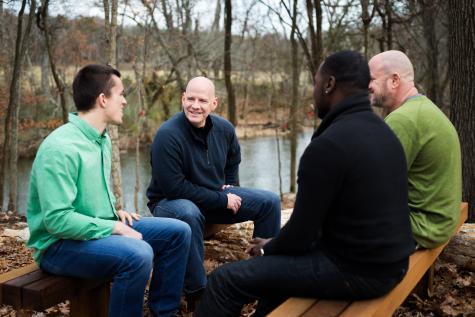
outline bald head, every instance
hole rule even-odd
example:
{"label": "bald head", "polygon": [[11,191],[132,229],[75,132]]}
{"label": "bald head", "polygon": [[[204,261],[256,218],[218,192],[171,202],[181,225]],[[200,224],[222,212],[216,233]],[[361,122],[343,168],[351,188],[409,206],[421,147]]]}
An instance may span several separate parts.
{"label": "bald head", "polygon": [[389,50],[376,55],[370,59],[369,64],[370,67],[374,66],[374,68],[378,69],[389,75],[393,73],[398,73],[402,80],[412,82],[414,81],[414,72],[412,63],[409,59],[403,52],[395,50]]}
{"label": "bald head", "polygon": [[213,82],[207,78],[202,76],[191,79],[188,83],[186,89],[182,97],[182,104],[184,113],[190,124],[197,128],[201,128],[205,126],[208,117],[211,112],[215,110],[218,104],[217,98],[215,96],[215,88]]}
{"label": "bald head", "polygon": [[403,104],[405,100],[409,97],[417,94],[418,92],[414,85],[414,71],[412,63],[406,55],[402,52],[394,50],[389,50],[376,55],[368,61],[371,75],[371,81],[369,87],[369,91],[371,95],[371,101],[374,106],[382,107],[391,112]]}
{"label": "bald head", "polygon": [[188,83],[186,89],[186,91],[190,91],[190,90],[203,92],[204,93],[210,96],[210,98],[214,98],[215,96],[215,87],[212,81],[209,79],[203,76],[199,76],[191,79]]}

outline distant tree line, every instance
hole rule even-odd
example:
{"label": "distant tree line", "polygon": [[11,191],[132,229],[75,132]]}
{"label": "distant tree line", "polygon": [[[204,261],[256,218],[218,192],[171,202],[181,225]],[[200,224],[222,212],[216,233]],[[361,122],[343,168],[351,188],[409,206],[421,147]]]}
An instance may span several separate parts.
{"label": "distant tree line", "polygon": [[[471,0],[358,0],[216,0],[212,2],[197,0],[116,0],[90,1],[91,6],[99,5],[105,15],[98,17],[84,17],[74,14],[76,4],[72,1],[44,0],[0,0],[0,135],[1,144],[0,189],[7,181],[11,186],[7,197],[3,197],[4,190],[0,190],[0,202],[8,200],[8,210],[16,210],[16,163],[19,155],[33,155],[42,139],[49,131],[67,120],[67,113],[73,109],[70,86],[74,73],[85,64],[94,62],[109,63],[122,70],[129,94],[124,125],[119,128],[121,137],[112,130],[116,156],[125,139],[132,140],[135,148],[148,143],[156,127],[180,108],[180,96],[188,79],[197,75],[206,75],[216,82],[221,102],[220,112],[237,126],[249,123],[256,112],[267,113],[270,124],[289,129],[291,141],[291,191],[295,191],[297,134],[312,101],[313,76],[324,57],[333,52],[344,49],[358,50],[368,57],[383,50],[396,49],[404,51],[414,63],[418,88],[425,93],[452,118],[461,136],[464,156],[464,198],[474,205],[474,134],[466,129],[474,127],[472,78],[474,73],[474,6]],[[120,178],[114,182],[120,205]],[[115,171],[120,171],[120,157],[114,161]],[[68,16],[55,14],[60,7],[67,12]]]}

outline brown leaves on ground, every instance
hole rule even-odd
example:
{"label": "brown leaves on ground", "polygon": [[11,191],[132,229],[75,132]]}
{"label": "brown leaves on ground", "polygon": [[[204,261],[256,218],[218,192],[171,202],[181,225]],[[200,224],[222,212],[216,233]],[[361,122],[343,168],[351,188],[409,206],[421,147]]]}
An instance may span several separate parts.
{"label": "brown leaves on ground", "polygon": [[[454,264],[438,260],[436,267],[434,286],[434,292],[431,298],[424,299],[414,295],[409,296],[405,303],[395,313],[394,317],[417,317],[434,316],[463,317],[475,317],[475,273],[462,269]],[[208,274],[219,266],[229,262],[247,259],[248,255],[244,252],[247,245],[252,236],[253,224],[250,222],[233,225],[218,233],[210,239],[205,241],[205,267]],[[23,266],[32,262],[31,251],[26,248],[24,243],[19,241],[15,238],[1,237],[4,228],[17,228],[22,226],[17,223],[25,222],[24,218],[0,213],[0,273],[5,272]],[[31,312],[31,316],[40,317],[52,317],[69,316],[69,305],[67,302],[55,306],[43,312]],[[3,305],[0,308],[0,317],[14,317],[18,314],[11,307]],[[249,304],[243,308],[241,316],[250,316],[254,310],[254,304]],[[183,302],[178,316],[191,317],[191,314],[185,312],[185,303]]]}
{"label": "brown leaves on ground", "polygon": [[434,283],[434,289],[431,297],[424,299],[414,294],[410,295],[403,305],[396,311],[395,316],[400,317],[440,316],[457,317],[475,317],[475,272],[467,271],[451,263],[447,263],[437,259],[435,270]]}

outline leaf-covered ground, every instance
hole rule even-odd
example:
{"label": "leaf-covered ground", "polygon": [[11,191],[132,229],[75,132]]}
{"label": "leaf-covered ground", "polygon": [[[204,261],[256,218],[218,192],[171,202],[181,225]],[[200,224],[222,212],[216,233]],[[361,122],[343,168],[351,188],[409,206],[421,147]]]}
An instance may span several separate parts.
{"label": "leaf-covered ground", "polygon": [[[475,317],[475,273],[460,269],[454,264],[437,261],[434,285],[434,295],[428,299],[424,299],[412,294],[394,315],[397,317],[443,316],[460,317]],[[244,252],[252,233],[252,223],[244,223],[231,226],[215,235],[212,239],[206,241],[205,267],[208,272],[225,263],[245,259],[249,256]],[[1,236],[5,228],[15,229],[24,228],[25,218],[0,213],[0,274],[32,262],[31,252],[26,248],[24,243],[15,238]],[[29,315],[38,317],[69,316],[69,306],[67,302],[55,306],[43,312],[25,312]],[[0,309],[0,317],[16,317],[18,313],[8,306],[2,305]],[[253,311],[253,303],[243,308],[241,316],[249,316]],[[178,315],[187,317],[192,315],[185,312],[184,302]],[[288,208],[290,204],[286,202],[283,207]]]}

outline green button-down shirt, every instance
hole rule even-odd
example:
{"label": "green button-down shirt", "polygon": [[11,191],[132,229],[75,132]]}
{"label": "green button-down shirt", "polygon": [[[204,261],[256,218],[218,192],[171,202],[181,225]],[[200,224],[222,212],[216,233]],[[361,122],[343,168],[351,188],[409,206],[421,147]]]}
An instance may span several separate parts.
{"label": "green button-down shirt", "polygon": [[40,146],[33,164],[31,173],[27,214],[27,219],[30,231],[29,247],[33,248],[35,261],[39,263],[42,253],[52,244],[60,239],[85,240],[98,239],[111,235],[117,218],[114,206],[115,199],[110,186],[111,162],[111,142],[109,136],[105,133],[101,134],[94,128],[75,114],[69,114],[69,123],[58,128],[49,135]]}

